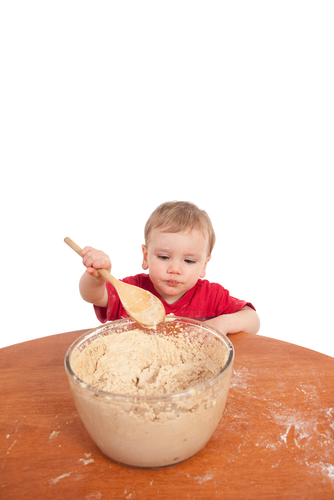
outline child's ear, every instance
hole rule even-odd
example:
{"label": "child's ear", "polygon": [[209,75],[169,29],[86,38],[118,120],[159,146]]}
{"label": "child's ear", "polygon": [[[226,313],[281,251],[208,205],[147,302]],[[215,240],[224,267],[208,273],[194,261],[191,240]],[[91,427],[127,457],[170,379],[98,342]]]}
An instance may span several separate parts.
{"label": "child's ear", "polygon": [[143,260],[142,264],[142,268],[145,270],[147,270],[149,268],[147,259],[148,253],[148,251],[146,245],[142,245]]}
{"label": "child's ear", "polygon": [[208,256],[206,259],[205,263],[202,269],[200,276],[200,278],[204,278],[206,274],[206,267],[208,263],[211,258],[211,256]]}

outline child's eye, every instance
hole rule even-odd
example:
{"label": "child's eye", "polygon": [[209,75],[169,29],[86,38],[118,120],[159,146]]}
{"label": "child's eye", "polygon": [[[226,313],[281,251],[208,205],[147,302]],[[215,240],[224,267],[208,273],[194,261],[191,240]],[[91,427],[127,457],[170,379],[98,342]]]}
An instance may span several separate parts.
{"label": "child's eye", "polygon": [[189,259],[185,259],[185,262],[188,264],[195,264],[196,262],[196,261]]}
{"label": "child's eye", "polygon": [[158,255],[158,258],[162,260],[168,260],[169,257],[165,255]]}

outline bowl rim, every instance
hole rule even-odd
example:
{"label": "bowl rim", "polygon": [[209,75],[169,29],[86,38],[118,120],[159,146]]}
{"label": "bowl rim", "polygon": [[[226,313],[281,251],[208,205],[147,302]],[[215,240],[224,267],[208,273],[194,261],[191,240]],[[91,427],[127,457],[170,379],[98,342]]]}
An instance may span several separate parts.
{"label": "bowl rim", "polygon": [[193,397],[197,394],[201,394],[207,389],[214,385],[216,380],[233,364],[235,352],[233,344],[227,336],[214,327],[204,322],[189,318],[174,316],[167,316],[169,322],[182,322],[194,325],[208,330],[223,341],[229,352],[228,357],[222,369],[218,372],[210,379],[204,382],[201,382],[186,390],[173,393],[168,393],[149,395],[144,395],[122,394],[105,391],[96,387],[86,383],[75,374],[70,363],[70,357],[75,348],[79,346],[97,334],[99,330],[107,330],[110,325],[123,327],[127,324],[137,324],[134,320],[129,317],[105,323],[86,332],[76,339],[67,350],[64,360],[65,371],[69,379],[78,387],[87,389],[93,395],[102,397],[107,400],[117,401],[127,403],[151,403],[171,400],[176,401],[187,398]]}

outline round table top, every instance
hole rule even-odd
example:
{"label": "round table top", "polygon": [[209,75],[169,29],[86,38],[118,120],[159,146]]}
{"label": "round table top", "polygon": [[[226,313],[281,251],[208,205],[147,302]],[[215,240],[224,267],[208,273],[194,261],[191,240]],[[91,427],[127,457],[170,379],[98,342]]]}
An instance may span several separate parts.
{"label": "round table top", "polygon": [[225,410],[217,429],[206,447],[195,456],[180,464],[162,469],[137,469],[116,464],[102,454],[87,433],[76,410],[64,368],[64,356],[71,343],[86,331],[76,331],[42,338],[0,349],[0,427],[1,431],[0,452],[0,498],[9,499],[132,499],[243,499],[334,499],[334,359],[314,351],[267,337],[242,332],[229,336],[235,348],[235,359],[231,386]]}

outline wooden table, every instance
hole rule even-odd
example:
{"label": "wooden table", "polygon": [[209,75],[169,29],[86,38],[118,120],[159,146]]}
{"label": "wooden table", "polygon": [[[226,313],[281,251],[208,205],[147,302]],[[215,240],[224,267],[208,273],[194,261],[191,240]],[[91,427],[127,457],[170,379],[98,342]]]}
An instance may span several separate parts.
{"label": "wooden table", "polygon": [[80,420],[73,402],[63,364],[65,353],[70,344],[85,331],[76,331],[35,340],[0,349],[0,499],[49,499],[75,500],[88,499],[227,499],[231,500],[262,499],[334,499],[334,359],[314,351],[262,336],[242,333],[230,336],[235,348],[235,359],[232,384],[224,414],[213,437],[204,449],[188,461],[169,468],[150,470],[130,468],[116,464],[103,455],[91,440]]}

